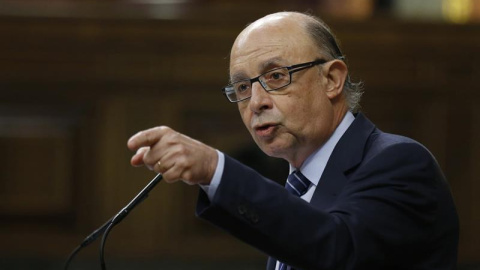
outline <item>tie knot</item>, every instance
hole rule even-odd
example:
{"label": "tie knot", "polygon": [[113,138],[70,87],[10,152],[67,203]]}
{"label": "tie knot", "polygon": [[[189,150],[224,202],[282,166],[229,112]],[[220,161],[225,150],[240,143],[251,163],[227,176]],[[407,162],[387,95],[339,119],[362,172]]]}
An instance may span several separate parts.
{"label": "tie knot", "polygon": [[285,187],[289,192],[300,197],[306,193],[311,183],[300,171],[294,171],[288,176],[287,181]]}

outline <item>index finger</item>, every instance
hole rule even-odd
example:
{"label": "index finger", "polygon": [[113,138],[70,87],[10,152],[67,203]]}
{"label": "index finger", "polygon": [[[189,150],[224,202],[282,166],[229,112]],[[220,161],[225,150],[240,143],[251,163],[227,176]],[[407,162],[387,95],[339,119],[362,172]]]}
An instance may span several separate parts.
{"label": "index finger", "polygon": [[159,126],[161,127],[156,127],[142,131],[139,132],[134,135],[128,140],[127,145],[127,146],[130,150],[135,151],[142,147],[149,147],[157,143],[163,136],[167,131],[170,128],[163,126]]}

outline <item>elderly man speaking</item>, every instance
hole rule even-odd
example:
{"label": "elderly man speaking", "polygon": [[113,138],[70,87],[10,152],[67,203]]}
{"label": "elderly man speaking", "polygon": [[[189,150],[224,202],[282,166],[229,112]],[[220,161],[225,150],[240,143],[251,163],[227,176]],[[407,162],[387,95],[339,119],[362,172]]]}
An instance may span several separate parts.
{"label": "elderly man speaking", "polygon": [[249,25],[240,33],[232,47],[230,58],[230,83],[222,90],[229,101],[237,104],[244,124],[257,144],[267,155],[288,160],[291,172],[284,187],[280,186],[230,157],[213,148],[164,126],[139,132],[128,140],[128,147],[136,152],[131,161],[134,166],[144,165],[163,175],[166,182],[182,181],[201,186],[196,215],[224,229],[236,237],[270,255],[266,269],[407,269],[456,269],[458,234],[458,218],[449,187],[435,159],[425,147],[409,138],[382,132],[357,110],[361,92],[357,84],[350,81],[344,58],[332,33],[320,19],[310,15],[293,12],[282,12],[266,16]]}

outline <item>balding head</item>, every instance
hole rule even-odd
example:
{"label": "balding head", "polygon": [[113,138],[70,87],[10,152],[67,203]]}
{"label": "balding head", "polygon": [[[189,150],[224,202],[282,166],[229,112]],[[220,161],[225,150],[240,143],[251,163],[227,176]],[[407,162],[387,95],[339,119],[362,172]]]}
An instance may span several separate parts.
{"label": "balding head", "polygon": [[[310,38],[307,32],[306,23],[309,18],[307,15],[295,12],[281,12],[277,13],[271,14],[257,20],[246,27],[238,36],[232,48],[231,54],[231,58],[234,57],[236,52],[248,45],[247,43],[252,42],[252,40],[256,40],[262,37],[268,38],[278,38],[278,40],[287,40],[289,39],[293,41],[299,38],[306,41]],[[310,45],[315,46],[314,42],[309,44]]]}
{"label": "balding head", "polygon": [[[284,33],[282,39],[301,39],[307,44],[315,47],[316,52],[327,60],[337,59],[345,61],[345,57],[342,52],[334,35],[328,26],[318,17],[307,14],[296,12],[279,12],[265,16],[250,24],[240,33],[235,42],[231,52],[231,59],[240,47],[245,46],[247,42],[251,42],[247,37],[255,33],[268,37],[282,29],[290,29]],[[343,90],[350,111],[354,112],[358,111],[360,107],[359,103],[362,95],[362,83],[353,83],[348,75],[345,81]]]}
{"label": "balding head", "polygon": [[245,33],[247,33],[256,29],[267,26],[271,26],[275,27],[276,26],[281,27],[281,25],[288,24],[296,25],[304,27],[306,20],[310,19],[308,15],[296,12],[279,12],[277,13],[269,14],[257,20],[250,24],[241,32],[239,36]]}

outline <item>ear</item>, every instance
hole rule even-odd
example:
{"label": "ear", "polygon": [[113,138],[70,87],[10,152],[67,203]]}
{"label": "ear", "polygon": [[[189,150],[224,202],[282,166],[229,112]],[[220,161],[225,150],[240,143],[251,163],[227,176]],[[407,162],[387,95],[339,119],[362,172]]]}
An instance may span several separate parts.
{"label": "ear", "polygon": [[343,61],[339,60],[334,60],[324,64],[322,69],[324,73],[323,73],[326,79],[325,90],[328,97],[331,100],[335,98],[341,94],[348,74],[348,69],[346,65]]}

